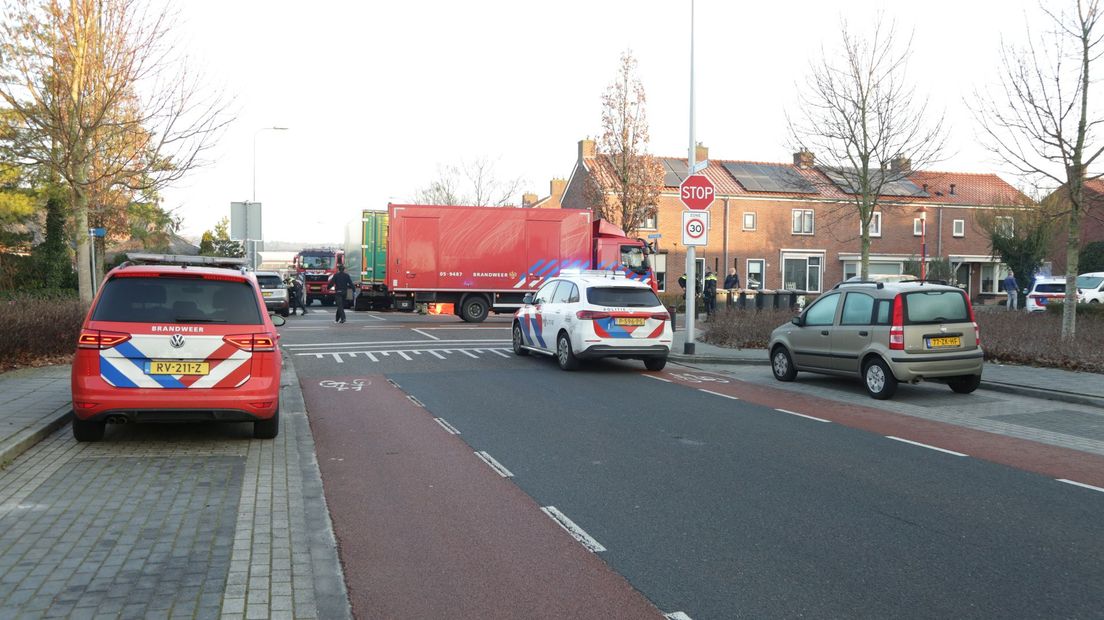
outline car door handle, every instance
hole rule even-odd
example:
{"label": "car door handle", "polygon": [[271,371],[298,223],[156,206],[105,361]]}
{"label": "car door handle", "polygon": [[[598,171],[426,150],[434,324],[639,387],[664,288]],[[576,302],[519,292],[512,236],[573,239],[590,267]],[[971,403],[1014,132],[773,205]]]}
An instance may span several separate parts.
{"label": "car door handle", "polygon": [[858,334],[863,337],[865,337],[869,335],[869,332],[867,331],[859,331]]}
{"label": "car door handle", "polygon": [[823,330],[819,333],[824,336],[827,336],[831,333],[827,330]]}

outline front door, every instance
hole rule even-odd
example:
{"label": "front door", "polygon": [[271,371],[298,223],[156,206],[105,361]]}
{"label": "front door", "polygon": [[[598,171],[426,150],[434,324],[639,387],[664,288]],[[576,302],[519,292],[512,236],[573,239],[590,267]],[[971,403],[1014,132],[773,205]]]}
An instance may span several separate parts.
{"label": "front door", "polygon": [[800,368],[833,369],[831,335],[840,298],[840,293],[831,293],[817,299],[803,314],[804,324],[792,331],[790,338],[795,362]]}
{"label": "front door", "polygon": [[398,276],[400,288],[420,290],[436,288],[438,281],[438,235],[439,219],[435,217],[414,217],[408,216],[403,218],[403,250],[400,255],[405,264],[400,264]]}
{"label": "front door", "polygon": [[871,333],[873,326],[873,312],[876,302],[871,295],[860,291],[849,291],[844,300],[839,322],[832,330],[831,342],[832,364],[835,369],[858,374],[861,353],[867,348],[871,340]]}

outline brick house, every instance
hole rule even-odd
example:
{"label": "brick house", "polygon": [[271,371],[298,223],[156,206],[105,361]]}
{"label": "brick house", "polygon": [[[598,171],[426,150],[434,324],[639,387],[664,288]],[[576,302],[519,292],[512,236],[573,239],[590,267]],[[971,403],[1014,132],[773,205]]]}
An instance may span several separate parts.
{"label": "brick house", "polygon": [[[857,213],[849,198],[814,164],[814,153],[795,153],[793,163],[771,163],[708,159],[708,149],[698,145],[697,161],[710,161],[703,173],[716,185],[716,198],[710,208],[709,245],[696,249],[699,279],[705,269],[716,272],[722,280],[730,267],[735,267],[744,285],[767,289],[793,289],[819,293],[860,272],[860,229]],[[914,171],[892,189],[897,195],[884,197],[873,219],[869,271],[874,274],[901,273],[907,260],[920,258],[925,238],[928,259],[948,258],[961,285],[977,300],[1004,298],[999,289],[1006,268],[991,256],[987,237],[975,220],[979,211],[1021,202],[1023,195],[995,174]],[[660,234],[660,253],[652,263],[665,290],[677,289],[676,278],[685,271],[685,250],[681,243],[681,212],[685,209],[678,197],[678,185],[686,175],[687,160],[683,158],[658,158],[666,169],[665,187],[658,199],[657,214],[637,235]],[[590,176],[602,187],[612,187],[612,166],[606,157],[597,154],[593,140],[579,141],[578,157],[560,201],[562,208],[588,208],[582,191]],[[907,159],[894,161],[894,170],[910,165]],[[921,207],[926,211],[926,234],[922,234]]]}
{"label": "brick house", "polygon": [[[1085,208],[1080,220],[1080,226],[1081,232],[1080,243],[1081,248],[1090,243],[1104,241],[1104,179],[1094,179],[1085,182]],[[1056,221],[1053,230],[1048,256],[1051,273],[1055,275],[1066,275],[1068,226],[1068,218],[1062,217]],[[1055,192],[1061,196],[1064,189]]]}

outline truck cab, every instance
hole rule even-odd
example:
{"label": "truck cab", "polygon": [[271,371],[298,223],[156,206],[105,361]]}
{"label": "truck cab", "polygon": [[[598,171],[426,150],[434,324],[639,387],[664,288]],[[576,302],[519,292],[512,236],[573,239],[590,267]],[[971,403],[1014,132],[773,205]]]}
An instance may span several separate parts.
{"label": "truck cab", "polygon": [[648,283],[652,287],[653,291],[657,291],[657,283],[652,270],[649,255],[654,251],[644,240],[627,237],[621,229],[604,220],[598,220],[593,223],[594,229],[594,268],[601,270],[610,270],[624,273],[628,278]]}
{"label": "truck cab", "polygon": [[327,248],[313,248],[300,251],[294,258],[294,266],[296,273],[303,276],[305,288],[306,302],[308,306],[316,299],[320,300],[324,305],[332,305],[334,301],[334,294],[329,288],[328,281],[337,271],[337,267],[344,264],[344,251]]}

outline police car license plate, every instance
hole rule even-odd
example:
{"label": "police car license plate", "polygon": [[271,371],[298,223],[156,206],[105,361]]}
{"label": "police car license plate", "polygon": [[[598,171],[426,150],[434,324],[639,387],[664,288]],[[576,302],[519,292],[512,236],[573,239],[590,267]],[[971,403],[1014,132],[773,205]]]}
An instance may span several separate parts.
{"label": "police car license plate", "polygon": [[956,347],[961,346],[961,338],[957,336],[951,337],[928,338],[928,348],[935,348]]}
{"label": "police car license plate", "polygon": [[151,360],[146,374],[153,375],[209,375],[209,362],[190,362],[159,360]]}
{"label": "police car license plate", "polygon": [[274,293],[271,291],[262,291],[263,298],[264,297],[271,297]]}
{"label": "police car license plate", "polygon": [[645,324],[645,319],[641,317],[619,317],[615,319],[615,324],[621,326],[641,326]]}

